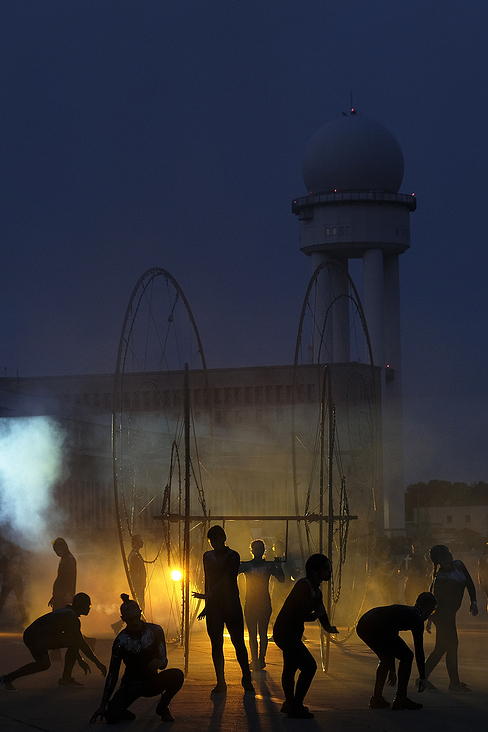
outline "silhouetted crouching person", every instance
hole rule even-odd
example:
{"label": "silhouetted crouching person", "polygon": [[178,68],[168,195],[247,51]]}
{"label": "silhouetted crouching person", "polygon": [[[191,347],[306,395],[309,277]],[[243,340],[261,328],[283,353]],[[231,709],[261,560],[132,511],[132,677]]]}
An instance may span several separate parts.
{"label": "silhouetted crouching person", "polygon": [[194,597],[205,600],[205,609],[199,614],[199,619],[206,618],[207,631],[211,642],[213,660],[217,682],[211,693],[225,693],[226,687],[224,672],[223,634],[225,625],[230,635],[242,673],[241,683],[245,691],[254,693],[249,665],[248,654],[244,639],[244,623],[237,582],[240,562],[239,554],[225,545],[226,537],[224,529],[217,524],[208,529],[207,537],[214,550],[203,553],[203,562],[205,577],[205,593],[193,593]]}
{"label": "silhouetted crouching person", "polygon": [[35,660],[14,671],[0,677],[0,684],[6,691],[15,691],[12,682],[19,678],[49,669],[51,665],[49,650],[67,648],[65,658],[63,674],[58,683],[62,686],[84,686],[72,677],[72,670],[77,660],[86,675],[89,671],[89,666],[80,656],[79,650],[94,663],[105,677],[107,669],[97,658],[83,637],[81,631],[80,615],[88,615],[91,605],[90,597],[84,593],[79,593],[74,596],[72,605],[54,611],[42,616],[36,620],[24,631],[23,640]]}
{"label": "silhouetted crouching person", "polygon": [[[285,702],[280,710],[292,718],[312,719],[314,716],[303,703],[316,671],[317,667],[316,661],[303,643],[304,623],[318,619],[325,631],[329,633],[337,633],[337,627],[331,626],[324,606],[320,586],[321,582],[330,580],[332,569],[330,560],[322,554],[314,554],[305,562],[306,577],[297,581],[284,603],[275,621],[273,637],[275,642],[283,653],[282,685],[285,697]],[[295,675],[298,669],[300,673],[295,686]]]}
{"label": "silhouetted crouching person", "polygon": [[393,687],[397,681],[395,666],[395,659],[399,659],[397,692],[391,708],[395,710],[417,710],[422,708],[422,704],[414,702],[407,697],[407,690],[414,654],[399,635],[400,631],[410,630],[413,636],[416,660],[420,676],[418,691],[425,691],[425,659],[423,645],[424,622],[436,607],[435,597],[427,591],[418,595],[415,606],[393,605],[373,608],[362,616],[357,625],[357,634],[374,652],[379,658],[373,695],[370,700],[369,707],[374,709],[387,708],[391,705],[383,696],[384,686],[388,676],[388,684]]}
{"label": "silhouetted crouching person", "polygon": [[[100,707],[92,715],[90,722],[95,723],[98,717],[103,718],[110,724],[125,720],[134,720],[136,715],[127,708],[138,698],[161,695],[155,711],[165,723],[174,721],[169,709],[169,703],[182,686],[184,679],[183,671],[175,668],[167,669],[168,664],[164,632],[160,626],[142,620],[140,607],[134,600],[130,600],[128,595],[122,593],[121,618],[127,625],[116,637],[113,644],[110,664]],[[118,690],[111,699],[112,694],[116,687],[122,660],[125,665],[125,670]]]}

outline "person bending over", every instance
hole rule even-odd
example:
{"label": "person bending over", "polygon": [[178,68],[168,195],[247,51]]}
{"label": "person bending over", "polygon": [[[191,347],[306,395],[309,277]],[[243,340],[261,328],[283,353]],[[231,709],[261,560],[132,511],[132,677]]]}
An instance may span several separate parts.
{"label": "person bending over", "polygon": [[407,698],[407,690],[414,654],[399,635],[400,631],[410,630],[413,636],[416,660],[419,673],[418,692],[425,690],[425,660],[423,644],[424,621],[430,616],[436,605],[436,598],[429,592],[423,592],[417,598],[415,606],[409,606],[397,604],[373,608],[362,616],[357,625],[357,634],[374,652],[380,660],[377,667],[374,691],[369,704],[370,709],[390,708],[390,704],[383,696],[383,688],[388,676],[388,684],[393,687],[397,682],[395,659],[399,659],[397,692],[391,707],[395,710],[420,710],[423,705]]}
{"label": "person bending over", "polygon": [[224,529],[216,524],[208,530],[207,537],[213,549],[204,553],[203,562],[205,577],[205,593],[193,592],[193,597],[205,600],[205,607],[198,619],[206,618],[207,630],[211,643],[213,660],[217,682],[211,693],[225,693],[226,687],[224,672],[223,634],[225,625],[229,632],[242,673],[241,683],[245,691],[254,693],[249,665],[247,650],[244,639],[244,623],[237,582],[240,562],[239,554],[225,545],[226,537]]}
{"label": "person bending over", "polygon": [[[169,703],[180,689],[184,680],[183,672],[175,667],[168,670],[164,630],[158,625],[142,621],[140,606],[126,594],[121,594],[123,602],[120,608],[121,619],[127,625],[114,640],[109,668],[101,703],[90,719],[91,724],[104,717],[109,724],[135,719],[135,714],[127,708],[139,697],[150,697],[161,695],[155,711],[165,723],[174,721],[169,709]],[[118,691],[112,696],[116,686],[122,660],[126,666]]]}
{"label": "person bending over", "polygon": [[[338,632],[336,626],[331,626],[323,602],[320,587],[321,582],[331,580],[332,568],[330,560],[324,554],[314,554],[305,562],[306,577],[298,580],[286,599],[275,621],[273,634],[274,640],[283,653],[282,685],[285,697],[285,701],[281,709],[289,718],[312,719],[314,716],[303,703],[316,671],[317,667],[316,661],[303,643],[304,623],[318,619],[325,631],[334,634]],[[300,673],[295,686],[295,675],[298,669]]]}
{"label": "person bending over", "polygon": [[[280,560],[268,561],[264,560],[265,546],[263,540],[255,540],[249,545],[253,557],[251,561],[240,562],[239,573],[245,573],[246,583],[246,594],[244,610],[244,615],[249,634],[249,642],[251,653],[251,670],[258,671],[266,667],[265,658],[268,642],[268,627],[272,609],[269,588],[269,581],[271,576],[275,577],[279,583],[284,583],[285,577]],[[258,653],[258,632],[259,634],[259,656]]]}
{"label": "person bending over", "polygon": [[80,655],[80,651],[96,665],[104,677],[107,671],[105,665],[100,662],[82,635],[81,630],[80,615],[88,615],[91,605],[90,597],[82,592],[75,595],[71,605],[53,611],[37,619],[24,631],[23,640],[35,660],[23,666],[17,670],[6,674],[0,677],[0,684],[6,691],[16,691],[12,682],[19,678],[49,669],[51,665],[49,650],[67,648],[64,664],[64,671],[58,683],[62,686],[84,686],[72,677],[72,670],[77,660],[86,675],[90,670],[89,666]]}

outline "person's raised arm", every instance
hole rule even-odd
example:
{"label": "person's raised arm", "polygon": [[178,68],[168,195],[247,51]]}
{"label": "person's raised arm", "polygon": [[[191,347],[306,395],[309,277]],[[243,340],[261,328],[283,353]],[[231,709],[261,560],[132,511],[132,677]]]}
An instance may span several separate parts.
{"label": "person's raised arm", "polygon": [[271,571],[272,575],[276,578],[278,582],[282,583],[285,582],[285,575],[281,563],[277,558],[271,564]]}

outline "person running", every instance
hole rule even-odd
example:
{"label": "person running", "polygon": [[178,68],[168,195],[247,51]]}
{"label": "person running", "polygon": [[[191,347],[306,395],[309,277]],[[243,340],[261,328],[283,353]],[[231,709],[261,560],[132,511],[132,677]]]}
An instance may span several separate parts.
{"label": "person running", "polygon": [[[121,617],[126,626],[114,640],[109,668],[101,703],[90,719],[91,724],[104,717],[109,724],[135,719],[136,715],[127,708],[139,697],[161,696],[155,711],[163,722],[174,722],[168,704],[180,689],[184,680],[183,672],[176,668],[167,668],[168,663],[164,633],[162,628],[158,625],[142,621],[140,606],[126,594],[122,594]],[[126,666],[119,688],[112,697],[116,686],[122,660]]]}
{"label": "person running", "polygon": [[[334,634],[338,632],[336,626],[331,626],[323,602],[320,586],[321,582],[331,580],[332,568],[330,560],[324,554],[313,554],[305,564],[306,577],[298,580],[287,597],[275,621],[273,636],[275,642],[283,653],[282,685],[285,697],[285,701],[281,709],[289,718],[311,719],[315,716],[304,705],[304,700],[317,669],[316,661],[303,643],[304,623],[318,619],[324,630],[328,633]],[[298,669],[300,673],[295,686],[295,676]]]}
{"label": "person running", "polygon": [[[284,583],[285,577],[280,561],[268,561],[264,560],[265,546],[263,540],[255,540],[250,544],[250,549],[253,556],[252,560],[240,563],[239,572],[244,573],[246,580],[246,594],[244,610],[244,615],[249,634],[249,642],[251,653],[251,670],[258,671],[266,667],[265,658],[268,642],[268,627],[272,609],[269,588],[270,577],[274,576],[280,583]],[[258,652],[258,632],[259,634],[259,655]]]}
{"label": "person running", "polygon": [[49,650],[67,648],[62,676],[58,682],[60,686],[79,687],[84,685],[72,678],[72,671],[76,660],[86,675],[90,670],[89,666],[80,655],[80,651],[96,665],[101,672],[102,676],[106,675],[107,669],[99,660],[83,637],[81,631],[80,615],[88,615],[91,605],[90,597],[82,592],[74,596],[72,604],[44,615],[37,619],[24,631],[23,640],[35,660],[14,671],[0,676],[0,687],[7,691],[16,691],[13,682],[19,678],[49,669],[51,665]]}
{"label": "person running", "polygon": [[425,660],[423,644],[424,623],[436,606],[435,596],[429,592],[423,592],[416,598],[415,607],[397,604],[373,608],[363,615],[358,622],[356,630],[358,635],[380,659],[377,667],[374,691],[368,706],[374,709],[389,708],[390,704],[383,696],[383,689],[388,677],[389,686],[394,686],[397,682],[395,659],[399,659],[397,692],[390,708],[397,710],[420,710],[423,705],[407,698],[407,691],[414,654],[399,635],[400,631],[411,630],[414,642],[415,656],[419,673],[418,692],[425,690]]}
{"label": "person running", "polygon": [[[429,553],[434,565],[433,581],[431,589],[437,600],[437,606],[432,618],[436,631],[435,647],[426,661],[426,680],[445,654],[446,658],[446,665],[450,682],[448,688],[452,691],[469,692],[469,688],[466,684],[460,681],[458,669],[458,638],[456,624],[456,615],[461,605],[465,589],[467,589],[470,599],[470,613],[475,617],[478,613],[475,587],[469,572],[463,562],[459,560],[454,560],[450,550],[444,545],[436,545],[431,548]],[[436,688],[432,683],[428,681],[427,688],[432,690]],[[426,630],[430,633],[430,623]]]}
{"label": "person running", "polygon": [[194,598],[205,599],[205,607],[198,617],[200,619],[206,618],[207,631],[211,642],[213,662],[217,680],[216,686],[212,689],[212,693],[225,693],[227,689],[224,672],[223,634],[225,625],[230,635],[242,673],[241,683],[246,692],[254,693],[249,665],[247,650],[244,639],[244,622],[237,581],[240,562],[239,554],[225,545],[226,537],[224,529],[216,524],[208,530],[207,537],[212,547],[211,551],[204,552],[203,563],[205,578],[205,593],[192,592]]}

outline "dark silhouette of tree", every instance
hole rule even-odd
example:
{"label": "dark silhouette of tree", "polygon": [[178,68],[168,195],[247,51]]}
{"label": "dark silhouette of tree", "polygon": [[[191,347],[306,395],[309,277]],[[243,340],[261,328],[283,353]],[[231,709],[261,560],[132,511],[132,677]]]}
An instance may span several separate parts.
{"label": "dark silhouette of tree", "polygon": [[414,517],[414,509],[418,507],[479,506],[488,505],[488,483],[480,481],[469,485],[463,482],[453,482],[438,480],[432,480],[427,483],[419,482],[408,486],[405,493],[405,509],[407,521],[412,521]]}

